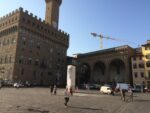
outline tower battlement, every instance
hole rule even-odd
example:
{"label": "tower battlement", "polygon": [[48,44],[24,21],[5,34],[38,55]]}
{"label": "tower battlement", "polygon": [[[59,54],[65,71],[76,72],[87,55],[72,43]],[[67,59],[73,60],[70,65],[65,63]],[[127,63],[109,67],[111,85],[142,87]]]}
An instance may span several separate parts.
{"label": "tower battlement", "polygon": [[2,21],[8,18],[9,17],[10,17],[17,13],[22,12],[23,12],[23,8],[21,6],[20,8],[13,11],[8,14],[5,15],[0,18],[0,21]]}
{"label": "tower battlement", "polygon": [[[58,30],[52,27],[52,25],[49,25],[46,21],[41,19],[42,18],[38,18],[35,14],[34,16],[32,12],[31,14],[28,10],[25,10],[21,7],[13,11],[8,14],[7,14],[4,16],[0,18],[0,23],[1,25],[1,21],[3,23],[2,21],[7,21],[7,17],[8,18],[18,13],[22,13],[23,15],[27,15],[25,16],[24,17],[24,18],[28,16],[32,19],[29,21],[38,21],[35,23],[42,24],[43,26],[47,26],[49,27],[45,29],[51,28],[49,29],[55,29],[53,30],[57,31],[62,34],[65,35],[69,36],[69,34],[68,34],[62,30],[58,29]],[[23,17],[18,17],[21,18]]]}
{"label": "tower battlement", "polygon": [[[58,3],[58,5],[61,5],[62,1],[63,0],[56,0],[54,1]],[[54,0],[45,0],[46,3],[53,1]]]}

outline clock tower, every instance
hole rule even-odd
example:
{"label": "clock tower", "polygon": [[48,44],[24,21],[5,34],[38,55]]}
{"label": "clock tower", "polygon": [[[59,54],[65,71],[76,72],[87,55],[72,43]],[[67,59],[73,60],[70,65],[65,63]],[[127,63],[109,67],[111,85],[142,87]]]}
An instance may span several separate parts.
{"label": "clock tower", "polygon": [[46,4],[46,11],[45,18],[45,22],[53,26],[54,28],[58,29],[59,17],[59,8],[61,4],[62,0],[45,0]]}

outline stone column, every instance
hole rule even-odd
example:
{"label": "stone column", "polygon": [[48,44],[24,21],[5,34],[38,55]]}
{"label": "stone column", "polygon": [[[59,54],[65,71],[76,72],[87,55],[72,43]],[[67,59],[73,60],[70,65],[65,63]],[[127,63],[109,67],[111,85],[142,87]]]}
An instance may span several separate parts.
{"label": "stone column", "polygon": [[132,75],[131,76],[131,71],[130,60],[129,62],[130,58],[129,60],[126,56],[124,59],[125,69],[125,78],[124,76],[125,80],[126,83],[131,83]]}
{"label": "stone column", "polygon": [[93,78],[94,70],[93,72],[94,64],[93,63],[89,63],[90,69],[90,82],[93,82]]}
{"label": "stone column", "polygon": [[106,65],[105,70],[105,83],[108,83],[110,80],[110,75],[109,66],[110,68],[109,64],[110,66],[110,61],[107,59],[105,62],[105,67]]}

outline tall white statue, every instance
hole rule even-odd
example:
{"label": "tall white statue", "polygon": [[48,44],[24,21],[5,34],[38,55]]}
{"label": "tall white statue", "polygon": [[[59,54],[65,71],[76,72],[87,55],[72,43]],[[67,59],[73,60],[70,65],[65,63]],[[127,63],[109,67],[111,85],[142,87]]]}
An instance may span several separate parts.
{"label": "tall white statue", "polygon": [[75,89],[75,81],[76,71],[76,67],[72,65],[68,65],[67,70],[67,86],[70,90],[70,88]]}

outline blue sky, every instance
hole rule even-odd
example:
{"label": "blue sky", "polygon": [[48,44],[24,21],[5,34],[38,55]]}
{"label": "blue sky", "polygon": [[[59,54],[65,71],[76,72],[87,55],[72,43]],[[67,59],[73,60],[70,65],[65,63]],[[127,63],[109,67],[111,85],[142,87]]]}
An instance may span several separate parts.
{"label": "blue sky", "polygon": [[[113,38],[117,38],[131,42],[135,42],[133,43],[123,42],[104,39],[103,40],[103,48],[101,49],[105,49],[123,45],[128,45],[135,48],[142,44],[146,43],[147,40],[150,39],[150,0],[63,0],[62,4],[60,8],[59,28],[66,32],[70,34],[70,45],[68,51],[68,55],[71,56],[72,54],[79,53],[83,53],[101,50],[100,45],[100,40],[97,38],[95,38],[89,33],[94,32],[100,34],[100,33],[106,36],[109,36]],[[0,17],[5,15],[10,12],[21,7],[22,7],[35,15],[44,19],[45,15],[45,0],[1,0],[0,3]]]}

